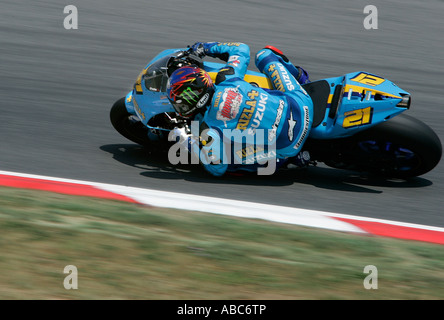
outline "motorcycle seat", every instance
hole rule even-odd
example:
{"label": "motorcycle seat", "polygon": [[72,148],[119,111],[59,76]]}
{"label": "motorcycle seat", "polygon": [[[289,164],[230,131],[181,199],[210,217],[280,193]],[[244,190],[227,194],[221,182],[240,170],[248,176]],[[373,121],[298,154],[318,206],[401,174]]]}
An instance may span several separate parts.
{"label": "motorcycle seat", "polygon": [[314,112],[312,128],[314,128],[321,124],[325,116],[326,111],[329,97],[330,93],[330,87],[329,83],[325,80],[320,80],[301,85],[311,97],[313,104],[313,112]]}

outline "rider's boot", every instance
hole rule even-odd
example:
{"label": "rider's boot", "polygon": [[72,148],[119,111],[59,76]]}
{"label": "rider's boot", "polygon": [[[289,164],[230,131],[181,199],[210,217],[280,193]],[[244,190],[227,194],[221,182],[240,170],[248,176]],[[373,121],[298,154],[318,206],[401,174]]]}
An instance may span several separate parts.
{"label": "rider's boot", "polygon": [[290,161],[299,167],[307,167],[313,162],[309,159],[311,159],[310,154],[308,151],[301,151]]}
{"label": "rider's boot", "polygon": [[300,84],[304,84],[310,82],[308,73],[300,66],[294,66],[289,60],[283,53],[282,51],[272,46],[267,46],[258,52],[256,56],[256,65],[258,69],[262,72],[268,63],[276,60],[283,64],[286,68],[295,78]]}

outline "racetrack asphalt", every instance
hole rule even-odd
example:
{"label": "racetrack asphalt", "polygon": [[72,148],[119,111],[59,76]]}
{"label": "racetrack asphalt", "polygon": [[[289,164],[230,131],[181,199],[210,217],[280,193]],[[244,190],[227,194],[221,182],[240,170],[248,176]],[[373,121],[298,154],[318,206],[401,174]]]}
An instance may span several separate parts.
{"label": "racetrack asphalt", "polygon": [[[444,142],[444,101],[442,94],[444,52],[442,16],[444,1],[371,1],[378,8],[378,30],[367,30],[363,26],[365,1],[311,1],[301,4],[290,1],[219,1],[163,0],[95,1],[75,0],[61,4],[56,0],[26,1],[0,1],[0,99],[0,170],[76,179],[248,201],[392,220],[443,227],[444,166],[442,162],[430,173],[407,181],[399,180],[384,181],[322,166],[305,170],[282,171],[273,176],[229,176],[223,179],[213,179],[194,166],[172,167],[166,159],[154,156],[119,135],[109,123],[109,111],[112,104],[130,90],[138,74],[150,59],[163,49],[181,47],[199,41],[240,41],[250,45],[252,56],[251,68],[255,70],[253,54],[266,45],[273,45],[281,49],[292,61],[308,70],[312,80],[337,76],[350,72],[363,70],[386,77],[412,94],[412,108],[406,113],[428,123]],[[78,8],[79,26],[77,30],[64,30],[64,5],[73,4]]]}

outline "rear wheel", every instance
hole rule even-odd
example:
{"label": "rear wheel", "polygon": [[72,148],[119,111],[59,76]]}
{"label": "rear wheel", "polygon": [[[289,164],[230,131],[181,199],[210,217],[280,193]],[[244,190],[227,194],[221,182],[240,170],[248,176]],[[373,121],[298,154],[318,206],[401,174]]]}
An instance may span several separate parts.
{"label": "rear wheel", "polygon": [[147,146],[150,144],[150,140],[148,137],[148,128],[145,126],[143,124],[138,117],[129,113],[126,108],[125,103],[125,98],[121,98],[115,102],[111,109],[110,114],[110,119],[113,126],[121,135],[130,140],[134,142],[143,146]]}
{"label": "rear wheel", "polygon": [[425,124],[417,119],[406,115],[400,115],[388,121],[360,133],[350,138],[345,139],[336,147],[338,152],[331,158],[324,161],[326,165],[337,168],[367,172],[388,177],[394,177],[405,178],[417,176],[427,173],[431,170],[439,163],[442,153],[442,146],[439,138],[433,130]]}

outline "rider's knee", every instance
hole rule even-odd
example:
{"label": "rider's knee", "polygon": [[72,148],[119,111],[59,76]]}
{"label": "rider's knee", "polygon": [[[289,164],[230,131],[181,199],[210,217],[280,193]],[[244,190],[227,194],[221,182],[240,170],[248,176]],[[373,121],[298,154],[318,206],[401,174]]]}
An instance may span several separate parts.
{"label": "rider's knee", "polygon": [[255,63],[260,72],[264,72],[266,66],[270,63],[281,63],[293,76],[297,80],[299,84],[304,84],[310,82],[308,72],[303,68],[298,66],[294,66],[284,54],[280,50],[270,46],[268,46],[258,52],[255,57]]}
{"label": "rider's knee", "polygon": [[263,72],[267,64],[274,62],[281,62],[281,60],[278,55],[274,53],[271,49],[265,48],[257,52],[255,59],[255,63],[260,72]]}

